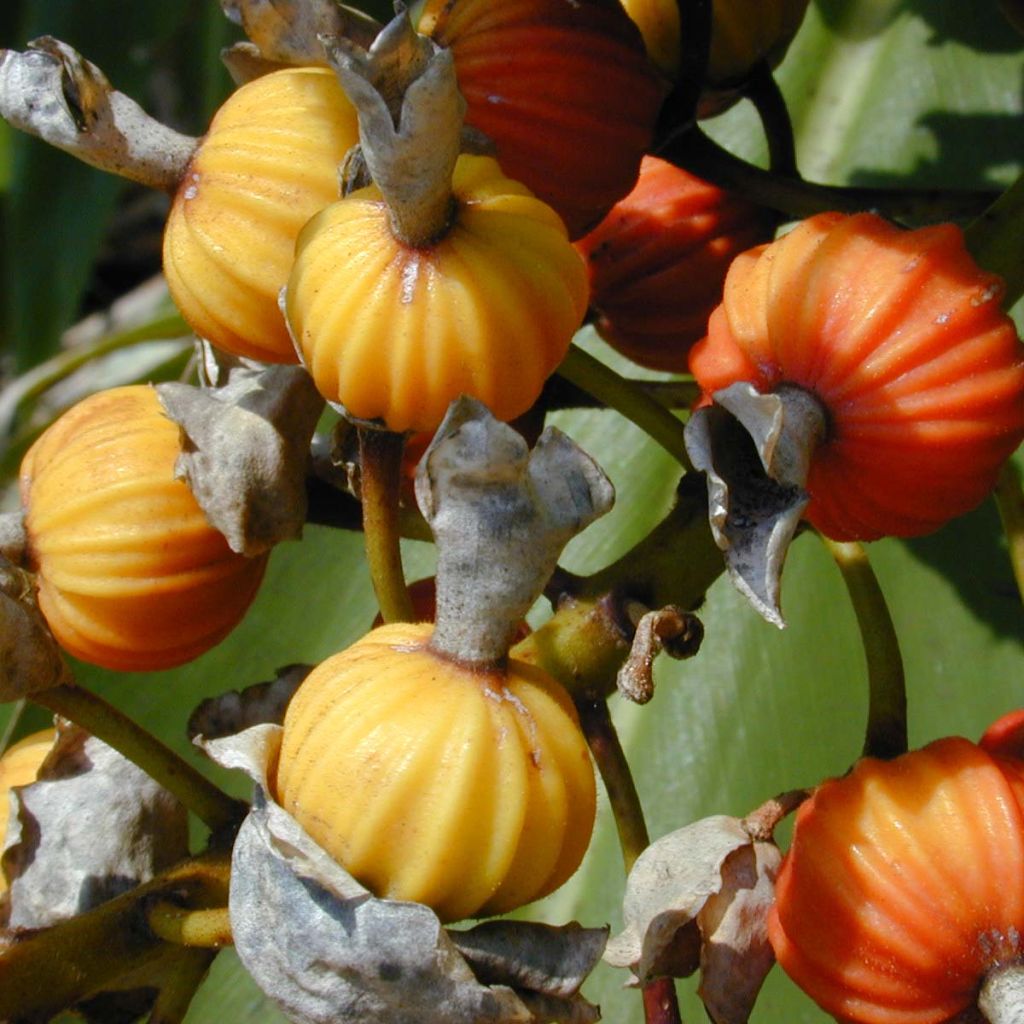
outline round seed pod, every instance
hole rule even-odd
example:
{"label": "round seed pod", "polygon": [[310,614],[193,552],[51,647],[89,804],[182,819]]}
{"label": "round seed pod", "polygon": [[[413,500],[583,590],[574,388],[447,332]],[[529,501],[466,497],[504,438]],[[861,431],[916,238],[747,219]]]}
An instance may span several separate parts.
{"label": "round seed pod", "polygon": [[824,534],[840,541],[923,535],[976,506],[991,490],[1002,464],[1024,438],[1024,351],[1012,322],[1001,310],[1002,281],[977,267],[964,247],[961,230],[949,223],[906,232],[873,215],[827,213],[810,218],[778,241],[740,255],[726,277],[723,301],[709,319],[708,336],[691,349],[690,367],[707,398],[737,382],[749,382],[762,394],[794,386],[816,399],[825,416],[825,437],[811,451],[806,487],[811,499],[804,516]]}
{"label": "round seed pod", "polygon": [[557,683],[537,668],[511,660],[506,671],[462,665],[430,648],[430,624],[395,624],[376,628],[357,643],[318,666],[302,684],[287,711],[277,772],[275,797],[317,843],[378,896],[427,903],[445,920],[505,912],[553,891],[575,871],[588,844],[595,812],[595,781],[587,750],[570,697]]}
{"label": "round seed pod", "polygon": [[174,301],[193,330],[223,351],[268,362],[297,362],[297,357],[278,306],[278,296],[287,279],[299,230],[312,215],[339,197],[338,167],[348,150],[359,141],[356,114],[329,67],[303,67],[275,71],[241,86],[220,108],[192,159],[175,196],[165,230],[163,245],[164,272]]}
{"label": "round seed pod", "polygon": [[641,157],[649,146],[664,91],[646,58],[642,39],[617,0],[437,0],[422,0],[410,10],[418,30],[452,51],[460,90],[467,103],[466,123],[491,139],[503,170],[553,207],[565,221],[571,237],[579,237],[600,220],[612,204],[627,193],[635,181]]}
{"label": "round seed pod", "polygon": [[209,524],[187,485],[173,477],[180,446],[179,429],[164,414],[153,387],[137,385],[96,393],[69,410],[36,441],[21,465],[21,484],[30,566],[37,574],[39,607],[61,646],[80,659],[115,670],[143,671],[167,668],[190,660],[218,643],[241,619],[255,595],[266,565],[266,556],[249,559],[232,552],[222,534]]}
{"label": "round seed pod", "polygon": [[766,211],[657,157],[644,156],[637,183],[630,194],[616,204],[602,222],[576,244],[588,267],[595,328],[608,343],[638,364],[657,370],[686,372],[689,348],[706,333],[708,317],[721,300],[724,278],[734,256],[770,237],[772,218]]}
{"label": "round seed pod", "polygon": [[[776,901],[769,918],[769,937],[780,965],[829,1015],[857,1024],[937,1024],[955,1019],[981,1020],[976,1008],[979,997],[1007,965],[1019,964],[1024,948],[1024,763],[992,756],[963,738],[947,738],[890,761],[862,759],[848,776],[822,784],[798,812],[793,839],[776,881]],[[987,1015],[992,1022],[1020,1019],[1016,1016]]]}
{"label": "round seed pod", "polygon": [[499,419],[509,420],[523,413],[536,401],[545,381],[561,361],[587,307],[586,271],[555,212],[505,176],[492,158],[460,156],[452,181],[453,211],[448,228],[438,240],[420,249],[402,243],[392,233],[387,205],[376,185],[358,190],[317,214],[301,232],[286,295],[286,316],[303,359],[320,393],[357,419],[382,421],[391,431],[434,431],[453,400],[463,393],[483,401]]}
{"label": "round seed pod", "polygon": [[[10,793],[13,788],[27,785],[35,781],[40,768],[53,746],[57,730],[48,728],[27,736],[7,749],[0,758],[0,850],[3,849],[10,816]],[[5,874],[0,870],[0,894],[9,889]]]}

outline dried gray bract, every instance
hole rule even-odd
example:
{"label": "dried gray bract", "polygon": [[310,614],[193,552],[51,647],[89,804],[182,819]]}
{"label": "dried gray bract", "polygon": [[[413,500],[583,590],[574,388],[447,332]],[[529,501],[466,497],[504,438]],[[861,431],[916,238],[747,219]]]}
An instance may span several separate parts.
{"label": "dried gray bract", "polygon": [[62,684],[70,679],[61,651],[37,605],[32,577],[0,556],[0,702],[11,701]]}
{"label": "dried gray bract", "polygon": [[187,733],[191,741],[216,739],[233,735],[258,724],[282,724],[289,701],[313,667],[309,665],[297,664],[280,669],[276,679],[248,687],[240,691],[231,691],[202,702],[191,715],[187,724]]}
{"label": "dried gray bract", "polygon": [[57,740],[33,784],[13,790],[11,816],[2,861],[11,886],[0,904],[0,919],[11,929],[46,927],[95,906],[148,880],[188,855],[188,826],[185,808],[138,767],[98,739],[77,727],[61,723]]}
{"label": "dried gray bract", "polygon": [[825,432],[825,416],[819,402],[801,388],[782,386],[764,396],[750,383],[738,382],[712,395],[715,403],[694,413],[686,427],[686,446],[696,469],[707,472],[710,523],[716,543],[725,553],[726,567],[735,585],[766,620],[781,628],[785,625],[780,608],[780,582],[785,557],[810,497],[804,489],[812,451]]}
{"label": "dried gray bract", "polygon": [[237,736],[204,743],[206,751],[223,766],[244,769],[257,783],[253,808],[240,829],[233,852],[230,908],[236,952],[257,983],[296,1024],[525,1024],[543,1021],[583,1024],[599,1019],[596,1011],[577,991],[600,955],[606,933],[575,928],[557,929],[516,922],[500,922],[449,934],[431,909],[421,904],[375,898],[332,860],[268,794],[267,766],[275,762],[280,743],[280,726],[256,726]]}
{"label": "dried gray bract", "polygon": [[713,815],[658,839],[640,856],[629,875],[624,902],[624,931],[609,942],[604,958],[614,966],[629,967],[640,984],[662,975],[685,977],[701,969],[700,995],[714,1024],[745,1024],[774,957],[767,936],[767,915],[774,898],[774,881],[782,856],[773,842],[753,840],[739,819]]}
{"label": "dried gray bract", "polygon": [[101,70],[68,45],[46,35],[29,43],[27,51],[0,50],[0,115],[14,127],[35,136],[93,166],[164,191],[174,192],[198,141],[174,131],[151,117],[132,100],[113,88]]}
{"label": "dried gray bract", "polygon": [[221,7],[227,17],[240,26],[265,60],[282,64],[299,65],[327,63],[320,36],[344,36],[364,46],[369,46],[380,27],[376,21],[361,11],[330,0],[221,0]]}
{"label": "dried gray bract", "polygon": [[613,506],[614,487],[594,460],[558,429],[546,428],[532,451],[517,431],[496,419],[482,402],[464,396],[453,403],[420,462],[416,479],[416,499],[435,537],[437,549],[437,622],[431,645],[466,662],[489,663],[504,657],[517,627],[554,571],[559,556],[570,539]]}
{"label": "dried gray bract", "polygon": [[224,381],[205,389],[172,382],[155,387],[168,416],[181,427],[184,448],[176,464],[176,476],[185,479],[211,524],[222,532],[233,550],[251,557],[265,552],[280,541],[300,537],[307,510],[306,480],[310,442],[324,403],[306,371],[299,366],[267,365],[238,359],[220,373]]}

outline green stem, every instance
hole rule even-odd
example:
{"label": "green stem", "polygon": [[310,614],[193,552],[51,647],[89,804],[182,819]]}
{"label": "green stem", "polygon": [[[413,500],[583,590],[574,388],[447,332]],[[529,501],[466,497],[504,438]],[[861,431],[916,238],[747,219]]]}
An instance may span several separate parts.
{"label": "green stem", "polygon": [[404,435],[360,427],[359,432],[363,525],[367,560],[373,586],[384,623],[415,621],[413,605],[406,585],[401,556],[399,518],[401,467],[405,441]]}
{"label": "green stem", "polygon": [[50,1019],[53,1015],[111,986],[117,979],[156,964],[172,949],[145,926],[145,908],[149,900],[167,894],[182,902],[209,903],[226,900],[230,864],[228,855],[208,855],[185,861],[147,883],[76,916],[48,928],[17,935],[0,947],[0,1020]]}
{"label": "green stem", "polygon": [[842,543],[822,538],[841,572],[852,602],[860,629],[866,658],[869,692],[868,718],[863,754],[868,757],[892,758],[908,750],[906,694],[903,664],[897,636],[883,593],[863,546],[858,543]]}
{"label": "green stem", "polygon": [[227,795],[177,754],[119,710],[89,690],[76,685],[64,685],[47,690],[33,693],[30,700],[75,723],[125,756],[171,793],[186,807],[195,814],[215,833],[234,830],[247,810],[246,804]]}
{"label": "green stem", "polygon": [[[637,859],[649,844],[649,835],[634,780],[605,699],[577,701],[580,723],[605,787],[615,821],[626,872],[630,871]],[[674,984],[672,978],[659,978],[644,986],[642,994],[646,1024],[678,1024],[680,1016]]]}
{"label": "green stem", "polygon": [[182,950],[174,959],[173,964],[161,978],[162,983],[148,1020],[147,1024],[180,1024],[185,1018],[194,995],[203,981],[216,954],[215,950],[195,948]]}
{"label": "green stem", "polygon": [[1006,285],[1004,305],[1008,309],[1024,295],[1024,173],[1017,180],[965,229],[965,243],[979,266],[1002,277]]}
{"label": "green stem", "polygon": [[0,739],[0,756],[4,753],[11,744],[13,736],[24,713],[27,703],[25,698],[20,698],[13,703],[11,708],[9,717]]}
{"label": "green stem", "polygon": [[1021,472],[1015,464],[1008,461],[1003,467],[996,484],[994,494],[1007,541],[1009,556],[1020,595],[1024,601],[1024,491],[1022,487]]}
{"label": "green stem", "polygon": [[891,189],[828,186],[799,179],[779,176],[741,160],[694,127],[673,137],[657,151],[657,155],[724,189],[736,192],[750,201],[775,210],[795,219],[808,217],[824,211],[855,212],[876,210],[895,220],[912,224],[932,223],[938,220],[963,220],[978,216],[997,195],[990,191],[895,188]]}
{"label": "green stem", "polygon": [[744,89],[744,95],[754,104],[763,127],[768,145],[770,169],[773,175],[799,179],[793,128],[787,105],[767,61],[761,61],[753,71]]}
{"label": "green stem", "polygon": [[693,468],[684,444],[684,424],[661,403],[631,382],[576,345],[572,345],[557,372],[562,377],[627,418],[645,432],[668,452],[687,470]]}

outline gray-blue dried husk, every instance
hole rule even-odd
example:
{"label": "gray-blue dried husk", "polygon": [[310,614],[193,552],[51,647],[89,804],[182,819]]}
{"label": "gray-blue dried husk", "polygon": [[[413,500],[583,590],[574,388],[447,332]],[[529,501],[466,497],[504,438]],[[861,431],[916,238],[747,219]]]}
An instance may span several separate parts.
{"label": "gray-blue dried husk", "polygon": [[707,472],[710,523],[715,542],[724,551],[727,570],[734,584],[764,618],[780,628],[785,625],[780,606],[781,576],[786,554],[810,499],[805,489],[811,454],[825,431],[825,414],[818,400],[800,388],[782,386],[763,396],[751,383],[737,382],[713,395],[714,404],[695,411],[685,430],[686,447],[696,469]]}
{"label": "gray-blue dried husk", "polygon": [[238,835],[233,852],[230,909],[236,952],[259,986],[296,1024],[524,1024],[543,1021],[584,1024],[600,1019],[597,1010],[577,993],[581,984],[600,956],[607,933],[570,926],[565,930],[514,922],[449,934],[431,909],[421,904],[375,898],[326,854],[268,794],[267,769],[275,762],[280,743],[280,726],[257,726],[237,736],[204,743],[206,751],[223,766],[245,770],[257,783],[253,807]]}
{"label": "gray-blue dried husk", "polygon": [[270,366],[249,360],[212,356],[206,344],[201,348],[210,385],[202,388],[174,382],[160,384],[155,388],[166,413],[181,428],[183,445],[174,470],[177,477],[185,480],[210,523],[224,535],[233,550],[253,558],[282,541],[300,537],[307,510],[306,480],[310,442],[325,402],[302,367],[286,365]]}
{"label": "gray-blue dried husk", "polygon": [[93,166],[167,192],[174,191],[197,144],[197,139],[182,135],[150,117],[136,102],[113,88],[102,71],[67,44],[46,35],[30,42],[27,51],[0,50],[0,115],[14,127],[35,136]]}
{"label": "gray-blue dried husk", "polygon": [[11,929],[45,927],[74,916],[140,884],[188,855],[188,827],[186,809],[142,770],[101,741],[76,726],[59,723],[58,738],[38,774],[37,782],[12,790],[12,812],[3,849],[3,868],[10,886],[0,901],[0,923]]}
{"label": "gray-blue dried husk", "polygon": [[659,976],[686,977],[701,969],[699,993],[714,1024],[745,1024],[774,957],[767,936],[767,915],[774,898],[774,881],[782,856],[774,842],[754,840],[739,819],[715,815],[677,830],[652,843],[638,859],[628,877],[623,907],[624,931],[609,941],[604,959],[615,967],[629,967],[637,984]]}

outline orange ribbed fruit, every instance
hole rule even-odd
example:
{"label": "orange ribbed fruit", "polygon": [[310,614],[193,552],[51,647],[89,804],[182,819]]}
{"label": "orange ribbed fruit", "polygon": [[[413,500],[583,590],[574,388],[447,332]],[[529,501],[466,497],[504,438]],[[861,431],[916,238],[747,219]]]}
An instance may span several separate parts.
{"label": "orange ribbed fruit", "polygon": [[563,688],[539,669],[511,660],[506,671],[481,671],[452,662],[430,649],[431,624],[395,624],[380,627],[316,668],[299,689],[286,715],[275,786],[277,800],[329,854],[378,896],[426,903],[444,920],[505,912],[553,891],[575,871],[589,843],[595,811],[595,781],[588,752],[571,700]]}
{"label": "orange ribbed fruit", "polygon": [[69,410],[37,440],[22,462],[21,482],[30,564],[37,574],[39,606],[58,642],[75,657],[110,669],[140,671],[168,668],[192,659],[218,643],[242,618],[262,579],[267,555],[251,559],[232,552],[222,534],[209,524],[187,485],[173,476],[180,449],[179,428],[165,416],[154,389],[142,385],[117,388],[92,395]]}
{"label": "orange ribbed fruit", "polygon": [[941,1024],[972,1008],[987,972],[1024,955],[1024,763],[992,756],[964,738],[947,738],[888,762],[864,758],[847,777],[823,783],[799,810],[792,843],[776,880],[776,902],[769,919],[769,936],[781,967],[830,1015],[853,1024]]}
{"label": "orange ribbed fruit", "polygon": [[[4,846],[11,811],[10,793],[13,788],[28,785],[36,781],[40,767],[52,748],[56,735],[55,728],[48,728],[27,736],[7,749],[0,758],[0,851]],[[0,894],[8,889],[7,876],[0,870]]]}
{"label": "orange ribbed fruit", "polygon": [[765,393],[782,384],[800,386],[817,397],[827,416],[826,438],[813,452],[807,486],[811,499],[805,517],[825,535],[841,540],[924,535],[979,504],[993,487],[1000,468],[1024,437],[1024,350],[1012,321],[1001,311],[1002,281],[977,267],[964,247],[962,232],[950,223],[907,232],[873,215],[826,213],[811,218],[777,241],[740,255],[732,264],[725,282],[723,302],[710,317],[707,336],[690,351],[690,368],[707,397],[737,381],[748,381]]}

